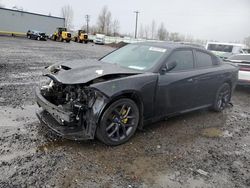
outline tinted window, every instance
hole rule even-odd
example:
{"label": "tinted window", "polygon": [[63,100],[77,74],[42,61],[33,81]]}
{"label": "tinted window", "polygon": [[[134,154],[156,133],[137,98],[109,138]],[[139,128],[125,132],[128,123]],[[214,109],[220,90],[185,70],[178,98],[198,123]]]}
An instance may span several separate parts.
{"label": "tinted window", "polygon": [[169,64],[170,63],[175,61],[177,64],[177,66],[172,70],[174,71],[185,70],[192,69],[193,67],[193,62],[194,62],[193,58],[193,54],[191,50],[180,50],[178,51],[174,51],[170,56],[168,59]]}
{"label": "tinted window", "polygon": [[212,58],[209,54],[198,51],[196,51],[196,57],[197,63],[197,67],[208,67],[213,65],[213,63]]}

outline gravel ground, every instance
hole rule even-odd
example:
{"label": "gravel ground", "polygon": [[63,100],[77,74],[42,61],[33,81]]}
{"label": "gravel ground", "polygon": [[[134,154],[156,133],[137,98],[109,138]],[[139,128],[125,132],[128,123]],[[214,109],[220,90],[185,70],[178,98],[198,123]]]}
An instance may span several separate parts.
{"label": "gravel ground", "polygon": [[216,113],[205,110],[193,112],[145,127],[145,131],[138,131],[134,137],[126,144],[116,147],[108,147],[95,140],[94,141],[74,142],[59,138],[50,133],[46,128],[41,126],[34,113],[38,108],[35,103],[34,96],[34,89],[45,79],[41,76],[43,67],[55,63],[74,60],[80,60],[84,58],[96,59],[115,49],[105,46],[97,46],[92,44],[64,43],[49,41],[45,42],[16,38],[0,37],[0,157],[0,187],[109,187],[158,187],[250,187],[250,88],[237,88],[232,99],[233,107],[228,108],[222,113]]}

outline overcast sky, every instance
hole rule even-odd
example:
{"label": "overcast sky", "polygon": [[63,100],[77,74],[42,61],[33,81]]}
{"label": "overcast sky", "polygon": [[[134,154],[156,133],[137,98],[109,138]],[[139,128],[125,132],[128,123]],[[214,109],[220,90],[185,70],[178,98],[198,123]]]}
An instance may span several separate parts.
{"label": "overcast sky", "polygon": [[41,1],[21,0],[0,0],[1,3],[7,8],[11,8],[14,6],[22,7],[26,11],[44,14],[48,14],[50,13],[54,16],[60,16],[61,6],[70,4],[74,11],[74,26],[76,30],[86,23],[84,17],[87,14],[91,15],[90,22],[91,25],[95,24],[99,13],[101,9],[104,5],[107,5],[112,14],[112,17],[120,21],[120,31],[124,33],[133,33],[135,25],[135,17],[134,10],[139,10],[139,24],[150,24],[153,19],[159,24],[163,22],[169,32],[178,32],[185,35],[191,35],[197,38],[211,40],[215,40],[227,42],[242,41],[246,36],[250,36],[250,0],[155,0],[151,1],[147,0],[70,0],[45,0]]}

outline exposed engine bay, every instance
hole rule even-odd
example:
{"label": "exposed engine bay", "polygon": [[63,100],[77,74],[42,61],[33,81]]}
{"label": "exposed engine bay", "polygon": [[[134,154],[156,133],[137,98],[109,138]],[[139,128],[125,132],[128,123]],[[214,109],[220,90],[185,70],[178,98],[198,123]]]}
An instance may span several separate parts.
{"label": "exposed engine bay", "polygon": [[51,103],[55,105],[59,108],[66,112],[72,112],[74,121],[72,121],[74,124],[79,123],[83,123],[79,120],[81,120],[88,108],[91,108],[96,98],[96,94],[93,90],[86,86],[82,85],[66,85],[52,81],[47,85],[42,87],[41,90],[41,95],[47,100]]}
{"label": "exposed engine bay", "polygon": [[82,85],[66,85],[58,83],[51,81],[50,84],[41,88],[41,93],[47,100],[61,108],[67,111],[73,111],[74,108],[79,106],[86,107],[93,102],[94,96],[95,95],[94,91],[89,89],[89,88]]}

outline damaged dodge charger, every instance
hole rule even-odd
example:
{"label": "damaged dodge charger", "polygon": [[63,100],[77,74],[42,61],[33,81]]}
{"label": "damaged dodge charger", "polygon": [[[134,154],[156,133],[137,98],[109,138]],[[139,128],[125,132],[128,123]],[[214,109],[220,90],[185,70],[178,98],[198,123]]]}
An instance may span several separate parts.
{"label": "damaged dodge charger", "polygon": [[203,49],[187,45],[172,43],[152,43],[147,42],[127,45],[107,55],[99,60],[91,60],[79,62],[70,62],[48,67],[44,75],[49,78],[48,84],[36,90],[36,97],[40,110],[37,115],[41,122],[46,125],[57,134],[67,139],[80,140],[92,139],[97,138],[104,143],[108,145],[117,145],[122,144],[129,140],[134,134],[137,129],[141,129],[146,124],[191,111],[203,108],[210,108],[216,111],[222,111],[229,103],[238,78],[238,68],[233,65],[224,63],[217,57],[211,53]]}

